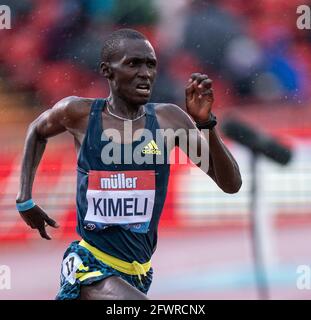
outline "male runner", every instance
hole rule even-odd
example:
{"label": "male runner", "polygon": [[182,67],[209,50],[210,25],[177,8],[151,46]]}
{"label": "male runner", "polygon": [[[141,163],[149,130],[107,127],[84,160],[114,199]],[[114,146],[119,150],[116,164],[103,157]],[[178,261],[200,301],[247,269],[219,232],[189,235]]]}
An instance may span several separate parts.
{"label": "male runner", "polygon": [[[32,187],[36,171],[42,157],[48,138],[67,131],[73,135],[78,158],[77,175],[77,210],[78,224],[77,231],[83,240],[73,242],[65,253],[61,273],[61,288],[56,299],[147,299],[146,295],[152,280],[152,270],[150,259],[156,248],[158,224],[165,199],[169,175],[169,164],[166,157],[175,145],[180,145],[191,159],[190,151],[180,141],[185,138],[190,146],[198,146],[198,153],[203,155],[203,148],[209,147],[209,169],[202,168],[203,161],[195,163],[208,174],[225,193],[236,193],[241,187],[241,177],[237,163],[223,143],[215,129],[216,121],[211,111],[213,101],[212,82],[206,74],[193,73],[186,88],[186,106],[188,114],[176,105],[166,104],[148,103],[156,74],[157,62],[153,47],[143,34],[131,29],[121,29],[110,34],[103,44],[101,70],[110,87],[110,96],[106,99],[92,99],[76,97],[67,97],[60,101],[52,108],[41,114],[29,127],[26,140],[22,167],[20,188],[17,198],[17,208],[21,216],[30,227],[38,230],[42,238],[51,239],[46,230],[47,225],[57,228],[58,224],[46,214],[44,210],[32,201]],[[163,129],[172,129],[176,131],[181,128],[185,131],[184,137],[169,137],[162,144],[156,130]],[[143,140],[143,134],[132,137],[140,128],[151,133],[151,138]],[[145,155],[150,160],[145,163],[136,163],[133,159],[138,155]],[[120,147],[121,161],[110,161],[115,156],[113,147]],[[125,124],[132,124],[131,133],[125,132]],[[162,155],[164,162],[155,161]],[[196,134],[189,134],[191,128]]]}

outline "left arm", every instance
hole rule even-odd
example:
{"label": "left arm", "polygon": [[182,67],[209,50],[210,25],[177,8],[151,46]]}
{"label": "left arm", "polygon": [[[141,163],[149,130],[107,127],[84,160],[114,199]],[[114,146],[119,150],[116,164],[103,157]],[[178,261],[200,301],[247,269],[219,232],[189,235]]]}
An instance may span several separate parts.
{"label": "left arm", "polygon": [[233,156],[225,145],[217,132],[215,128],[210,130],[209,137],[209,146],[210,156],[209,169],[208,173],[211,177],[224,192],[229,193],[234,193],[238,192],[242,184],[242,182],[238,164],[237,163]]}
{"label": "left arm", "polygon": [[[234,193],[238,192],[242,184],[242,181],[238,165],[233,156],[223,142],[215,128],[208,130],[202,130],[200,137],[205,139],[208,143],[209,157],[209,168],[207,173],[225,193]],[[192,75],[188,85],[186,88],[186,105],[188,114],[193,118],[196,123],[206,122],[209,118],[214,100],[212,85],[212,81],[207,75],[196,73]],[[202,144],[201,139],[197,139],[197,144]]]}

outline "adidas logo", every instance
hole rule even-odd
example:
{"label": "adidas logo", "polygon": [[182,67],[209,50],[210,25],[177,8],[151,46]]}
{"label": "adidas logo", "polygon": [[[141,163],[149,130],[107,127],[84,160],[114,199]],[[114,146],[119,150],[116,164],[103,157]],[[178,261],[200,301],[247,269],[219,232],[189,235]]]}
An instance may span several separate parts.
{"label": "adidas logo", "polygon": [[161,155],[161,149],[160,151],[157,145],[154,140],[152,140],[143,148],[142,153],[145,154],[152,154]]}

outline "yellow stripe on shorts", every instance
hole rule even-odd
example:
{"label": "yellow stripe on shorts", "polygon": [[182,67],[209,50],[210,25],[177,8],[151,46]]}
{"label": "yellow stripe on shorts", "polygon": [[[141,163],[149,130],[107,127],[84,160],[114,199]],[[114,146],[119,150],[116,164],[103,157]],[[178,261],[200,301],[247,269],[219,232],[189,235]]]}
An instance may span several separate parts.
{"label": "yellow stripe on shorts", "polygon": [[149,270],[150,270],[151,266],[151,261],[142,264],[136,261],[134,261],[130,263],[109,255],[92,246],[82,239],[79,244],[81,246],[85,248],[91,252],[96,258],[114,269],[126,274],[131,275],[137,275],[140,279],[142,275],[146,275]]}

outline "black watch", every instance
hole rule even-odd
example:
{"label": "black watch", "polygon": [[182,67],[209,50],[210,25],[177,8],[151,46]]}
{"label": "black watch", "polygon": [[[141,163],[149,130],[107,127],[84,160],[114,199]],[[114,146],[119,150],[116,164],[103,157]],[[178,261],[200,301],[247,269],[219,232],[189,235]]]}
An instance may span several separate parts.
{"label": "black watch", "polygon": [[204,122],[196,123],[196,125],[199,130],[204,129],[211,129],[216,126],[217,122],[217,120],[216,116],[212,113],[210,113],[210,115],[209,120],[208,120]]}

